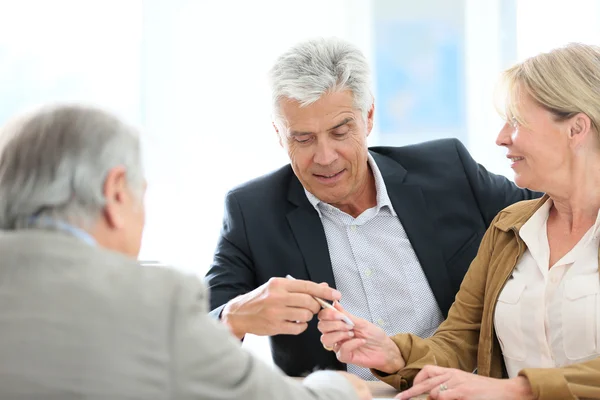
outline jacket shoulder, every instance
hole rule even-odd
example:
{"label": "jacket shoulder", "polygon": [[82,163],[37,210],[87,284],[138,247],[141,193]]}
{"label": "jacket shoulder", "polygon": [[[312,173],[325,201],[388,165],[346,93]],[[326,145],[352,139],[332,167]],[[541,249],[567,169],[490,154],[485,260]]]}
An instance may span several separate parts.
{"label": "jacket shoulder", "polygon": [[403,146],[392,147],[390,146],[379,146],[371,147],[371,150],[377,153],[388,156],[393,158],[411,156],[429,156],[435,154],[451,153],[456,154],[458,148],[464,148],[464,146],[457,138],[444,138],[446,139],[441,139]]}
{"label": "jacket shoulder", "polygon": [[509,206],[500,211],[494,224],[498,228],[505,231],[513,227],[520,227],[548,200],[549,196],[545,195],[541,198],[520,201]]}
{"label": "jacket shoulder", "polygon": [[500,213],[501,217],[505,217],[509,215],[522,214],[528,213],[535,209],[541,199],[533,199],[531,200],[526,200],[515,203],[503,209]]}
{"label": "jacket shoulder", "polygon": [[458,163],[462,163],[459,153],[459,149],[466,151],[464,145],[457,139],[441,139],[421,143],[396,147],[389,147],[385,146],[369,148],[373,152],[388,157],[406,167],[415,167],[413,166],[425,167],[429,165],[433,168],[439,165],[453,165]]}

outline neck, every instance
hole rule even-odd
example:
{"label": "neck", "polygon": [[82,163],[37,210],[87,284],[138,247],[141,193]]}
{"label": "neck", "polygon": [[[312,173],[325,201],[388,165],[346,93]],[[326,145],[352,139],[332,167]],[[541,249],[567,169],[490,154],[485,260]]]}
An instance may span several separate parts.
{"label": "neck", "polygon": [[369,164],[362,184],[359,189],[353,196],[351,201],[337,204],[331,204],[335,207],[355,218],[361,214],[366,210],[373,207],[377,204],[377,193],[374,175]]}
{"label": "neck", "polygon": [[556,218],[568,224],[570,229],[574,230],[580,227],[588,227],[594,224],[597,218],[600,207],[600,162],[600,158],[593,157],[592,161],[588,160],[572,166],[572,167],[567,179],[562,180],[564,183],[548,193],[554,204],[554,213]]}
{"label": "neck", "polygon": [[89,231],[90,235],[94,238],[99,247],[121,253],[126,253],[124,246],[124,242],[121,237],[115,234],[115,232],[102,218],[93,225]]}

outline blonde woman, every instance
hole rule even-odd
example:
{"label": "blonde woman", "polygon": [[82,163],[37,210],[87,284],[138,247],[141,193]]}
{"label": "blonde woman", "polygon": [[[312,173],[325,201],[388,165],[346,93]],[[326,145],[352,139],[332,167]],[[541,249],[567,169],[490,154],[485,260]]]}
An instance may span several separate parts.
{"label": "blonde woman", "polygon": [[351,329],[340,318],[340,311],[324,310],[319,314],[322,345],[334,348],[340,361],[372,368],[377,377],[403,391],[398,398],[406,399],[427,392],[433,399],[600,399],[600,283],[599,274],[600,214],[600,47],[579,44],[572,44],[531,58],[507,70],[503,80],[506,90],[505,115],[507,121],[497,137],[497,144],[506,148],[517,185],[546,193],[542,199],[520,202],[503,210],[493,221],[469,270],[446,320],[431,339],[423,339],[406,333],[388,338],[382,329],[364,320],[351,317],[356,325]]}

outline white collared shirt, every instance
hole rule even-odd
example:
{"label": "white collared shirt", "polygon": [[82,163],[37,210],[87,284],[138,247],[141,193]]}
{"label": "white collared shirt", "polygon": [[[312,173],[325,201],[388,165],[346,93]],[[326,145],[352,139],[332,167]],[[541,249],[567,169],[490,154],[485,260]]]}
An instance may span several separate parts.
{"label": "white collared shirt", "polygon": [[549,368],[560,367],[600,357],[600,279],[598,269],[598,251],[600,243],[600,212],[594,225],[565,256],[549,269],[550,250],[547,234],[547,220],[553,203],[550,198],[520,229],[519,234],[528,247],[499,296],[494,317],[495,328],[502,350],[509,377],[515,377],[523,368]]}
{"label": "white collared shirt", "polygon": [[[352,314],[376,324],[383,328],[389,336],[404,332],[416,334],[421,337],[430,337],[444,319],[408,237],[393,207],[387,192],[383,178],[370,153],[368,161],[375,179],[377,198],[377,205],[367,210],[355,218],[328,204],[322,202],[312,194],[305,190],[307,197],[318,213],[324,228],[330,256],[336,287],[342,294],[341,304]],[[365,379],[375,379],[368,369],[348,364],[348,371],[356,374]]]}

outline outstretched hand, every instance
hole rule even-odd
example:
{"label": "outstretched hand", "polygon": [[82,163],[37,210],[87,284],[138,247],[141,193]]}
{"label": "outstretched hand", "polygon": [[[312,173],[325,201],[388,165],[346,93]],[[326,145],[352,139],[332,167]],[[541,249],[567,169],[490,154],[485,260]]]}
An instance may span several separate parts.
{"label": "outstretched hand", "polygon": [[[322,334],[321,341],[325,347],[333,349],[339,361],[368,368],[373,368],[386,373],[394,373],[405,365],[398,348],[382,329],[368,321],[354,316],[345,311],[339,302],[334,303],[335,310],[329,309],[322,309],[318,315],[319,319],[318,328]],[[353,327],[343,322],[342,315],[348,316],[355,325]]]}

